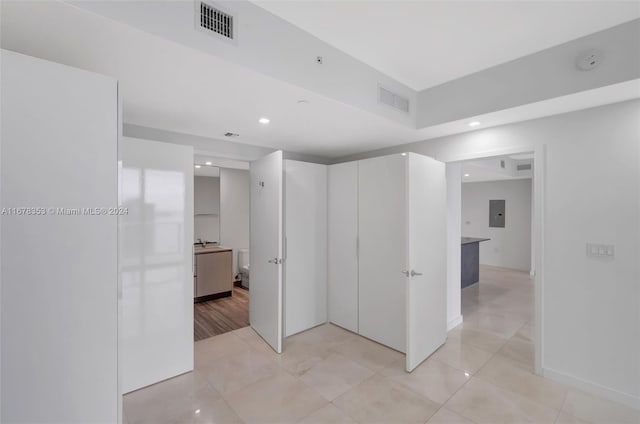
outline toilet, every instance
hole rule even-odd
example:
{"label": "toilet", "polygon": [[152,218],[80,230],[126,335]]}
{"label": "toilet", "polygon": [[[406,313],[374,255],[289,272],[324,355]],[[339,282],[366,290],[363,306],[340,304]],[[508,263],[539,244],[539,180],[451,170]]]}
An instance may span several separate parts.
{"label": "toilet", "polygon": [[249,249],[239,249],[238,254],[238,267],[241,278],[241,286],[247,289],[249,288],[249,274],[250,274],[249,270],[250,264]]}

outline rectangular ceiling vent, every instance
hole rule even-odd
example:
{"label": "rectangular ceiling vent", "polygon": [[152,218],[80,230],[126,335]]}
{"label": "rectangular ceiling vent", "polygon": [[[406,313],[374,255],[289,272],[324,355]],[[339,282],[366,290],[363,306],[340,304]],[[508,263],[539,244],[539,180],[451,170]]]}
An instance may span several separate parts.
{"label": "rectangular ceiling vent", "polygon": [[234,16],[200,0],[199,5],[199,20],[200,28],[204,30],[210,31],[230,40],[235,40],[235,35]]}
{"label": "rectangular ceiling vent", "polygon": [[517,171],[523,171],[530,170],[532,169],[532,165],[530,164],[521,164],[517,165]]}
{"label": "rectangular ceiling vent", "polygon": [[379,86],[378,98],[380,102],[387,105],[392,107],[405,113],[409,113],[410,107],[410,103],[408,99],[401,96],[391,91]]}

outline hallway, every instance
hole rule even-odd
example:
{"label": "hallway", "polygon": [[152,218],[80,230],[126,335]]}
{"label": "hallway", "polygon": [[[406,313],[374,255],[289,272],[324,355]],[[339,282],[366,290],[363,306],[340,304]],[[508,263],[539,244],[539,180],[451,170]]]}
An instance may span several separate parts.
{"label": "hallway", "polygon": [[637,411],[581,392],[532,374],[533,366],[533,283],[528,274],[505,269],[482,266],[479,283],[464,289],[462,296],[464,323],[449,332],[447,343],[409,375],[404,370],[404,355],[330,324],[323,325],[286,339],[284,354],[275,354],[249,326],[195,343],[195,371],[135,392],[125,396],[124,405],[128,423],[240,423],[244,422],[361,423],[514,423],[639,423],[640,415]]}

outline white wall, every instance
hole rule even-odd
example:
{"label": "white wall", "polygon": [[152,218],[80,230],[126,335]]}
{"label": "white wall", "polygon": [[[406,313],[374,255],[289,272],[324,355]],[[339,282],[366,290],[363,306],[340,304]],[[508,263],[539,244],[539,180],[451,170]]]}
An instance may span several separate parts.
{"label": "white wall", "polygon": [[[357,158],[408,151],[426,154],[445,162],[519,152],[536,151],[535,174],[543,183],[536,183],[534,229],[534,236],[540,243],[541,252],[536,252],[536,296],[544,313],[544,322],[537,321],[542,353],[541,364],[545,375],[622,402],[640,407],[640,265],[640,124],[640,99],[595,108],[461,134],[362,154]],[[611,261],[600,261],[586,257],[586,242],[615,244],[616,258]],[[536,229],[537,217],[544,226]],[[537,159],[544,158],[544,167]]]}
{"label": "white wall", "polygon": [[204,176],[195,176],[193,185],[194,189],[194,232],[193,237],[194,243],[199,238],[205,241],[216,242],[220,242],[220,178]]}
{"label": "white wall", "polygon": [[56,215],[50,208],[117,208],[117,161],[118,115],[117,82],[107,77],[2,50],[1,55],[1,101],[2,105],[1,154],[1,208],[39,207],[47,209],[46,215],[2,215],[1,384],[1,422],[115,423],[120,421],[118,411],[117,350],[118,298],[117,257],[117,215]]}
{"label": "white wall", "polygon": [[193,197],[193,151],[192,147],[122,137],[119,147],[121,165],[119,203],[130,212],[119,219],[119,264],[122,289],[122,320],[120,337],[122,388],[125,393],[192,370],[193,366]]}
{"label": "white wall", "polygon": [[285,236],[285,279],[284,283],[285,303],[284,307],[285,337],[305,330],[323,323],[327,322],[327,166],[323,165],[289,160],[284,160],[285,180],[285,214],[284,218]]}
{"label": "white wall", "polygon": [[244,170],[221,168],[220,171],[220,245],[233,249],[233,272],[235,276],[238,272],[238,250],[244,248],[248,249],[250,240],[250,179],[248,170]]}
{"label": "white wall", "polygon": [[[491,240],[480,243],[480,263],[483,264],[508,268],[529,272],[531,267],[531,179],[462,183],[462,213],[461,220],[462,236],[490,238]],[[489,227],[489,200],[505,200],[505,228]]]}
{"label": "white wall", "polygon": [[450,330],[462,322],[461,305],[461,247],[460,243],[461,231],[460,221],[461,211],[461,175],[462,167],[460,163],[447,163],[446,168],[447,196],[447,329]]}

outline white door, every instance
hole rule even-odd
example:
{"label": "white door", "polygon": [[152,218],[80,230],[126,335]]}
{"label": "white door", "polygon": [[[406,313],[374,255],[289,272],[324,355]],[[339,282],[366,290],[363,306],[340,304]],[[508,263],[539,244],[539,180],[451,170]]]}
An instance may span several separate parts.
{"label": "white door", "polygon": [[359,279],[358,302],[359,334],[404,353],[406,346],[405,278],[402,272],[406,266],[406,191],[406,157],[398,154],[360,161],[358,167],[359,204],[358,208],[359,242]]}
{"label": "white door", "polygon": [[444,163],[411,152],[408,156],[407,171],[407,209],[406,229],[407,233],[406,294],[406,370],[410,372],[445,342],[446,334],[446,180]]}
{"label": "white door", "polygon": [[358,162],[349,162],[329,166],[328,173],[328,313],[331,322],[358,334],[358,195]]}
{"label": "white door", "polygon": [[250,296],[250,325],[279,354],[282,350],[282,241],[283,171],[283,158],[282,151],[277,151],[251,163],[250,172],[250,251],[251,255],[250,272],[251,283]]}
{"label": "white door", "polygon": [[193,147],[122,137],[119,144],[119,156],[121,161],[119,203],[128,213],[118,217],[118,260],[120,281],[122,289],[121,305],[120,358],[119,362],[123,394],[193,370],[194,365],[193,276],[193,221],[194,217],[193,178]]}

